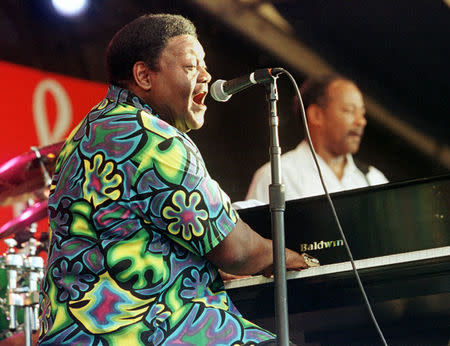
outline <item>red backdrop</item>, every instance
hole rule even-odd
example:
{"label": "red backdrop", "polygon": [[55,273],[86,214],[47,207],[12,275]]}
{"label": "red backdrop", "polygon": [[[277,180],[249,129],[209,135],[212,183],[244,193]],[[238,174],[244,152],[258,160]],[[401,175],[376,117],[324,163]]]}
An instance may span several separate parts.
{"label": "red backdrop", "polygon": [[[28,152],[31,146],[41,147],[64,140],[73,128],[85,115],[88,111],[104,97],[108,85],[51,73],[0,61],[0,69],[1,81],[0,85],[2,130],[0,136],[0,164],[18,155]],[[18,215],[24,207],[20,203],[13,206],[6,206],[0,207],[0,226]],[[43,219],[38,225],[38,232],[47,232],[48,221]],[[3,240],[0,240],[0,254],[6,250]]]}

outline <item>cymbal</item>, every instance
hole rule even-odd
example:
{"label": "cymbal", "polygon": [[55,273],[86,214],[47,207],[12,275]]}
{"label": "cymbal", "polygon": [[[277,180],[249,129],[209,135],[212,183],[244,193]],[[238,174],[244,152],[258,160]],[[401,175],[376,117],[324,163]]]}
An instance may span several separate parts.
{"label": "cymbal", "polygon": [[26,209],[17,217],[11,220],[4,224],[0,228],[0,239],[9,237],[11,235],[20,232],[22,232],[29,226],[33,223],[41,220],[49,216],[47,211],[48,205],[48,201],[46,200],[44,201],[38,202]]}
{"label": "cymbal", "polygon": [[[35,148],[24,154],[15,157],[0,165],[0,206],[11,204],[28,199],[33,192],[44,189],[47,189],[54,171],[57,157],[62,149],[63,142],[59,142],[54,144],[39,148]],[[48,171],[48,177],[44,176]]]}

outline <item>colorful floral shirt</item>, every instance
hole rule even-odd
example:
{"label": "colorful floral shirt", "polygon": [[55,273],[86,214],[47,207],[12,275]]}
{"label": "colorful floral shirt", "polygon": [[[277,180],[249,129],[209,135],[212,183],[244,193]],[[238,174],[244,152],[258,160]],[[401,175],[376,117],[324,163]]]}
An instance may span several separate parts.
{"label": "colorful floral shirt", "polygon": [[57,163],[49,200],[49,216],[51,241],[45,276],[42,283],[40,345],[47,345],[179,345],[230,345],[251,344],[274,338],[272,334],[245,320],[233,305],[228,296],[215,266],[206,259],[205,255],[228,235],[234,227],[238,217],[227,196],[209,175],[198,149],[188,136],[160,119],[152,110],[137,97],[127,90],[111,86],[105,99],[91,110],[85,118],[73,131],[65,143]]}

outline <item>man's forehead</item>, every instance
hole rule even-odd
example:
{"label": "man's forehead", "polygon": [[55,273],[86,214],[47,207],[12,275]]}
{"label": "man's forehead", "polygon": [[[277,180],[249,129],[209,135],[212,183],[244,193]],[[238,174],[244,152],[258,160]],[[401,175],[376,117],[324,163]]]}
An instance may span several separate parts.
{"label": "man's forehead", "polygon": [[336,80],[329,84],[327,91],[328,97],[332,99],[337,101],[341,101],[345,102],[346,101],[350,102],[353,101],[357,101],[362,102],[363,100],[362,95],[360,91],[356,85],[352,82],[347,80]]}
{"label": "man's forehead", "polygon": [[338,79],[333,81],[328,85],[327,90],[330,92],[337,91],[345,89],[353,88],[358,90],[357,86],[352,82],[348,80],[342,79]]}
{"label": "man's forehead", "polygon": [[205,54],[204,50],[197,38],[191,35],[181,35],[175,36],[170,38],[164,50],[166,50],[176,54],[176,55],[183,54],[191,54],[204,58]]}

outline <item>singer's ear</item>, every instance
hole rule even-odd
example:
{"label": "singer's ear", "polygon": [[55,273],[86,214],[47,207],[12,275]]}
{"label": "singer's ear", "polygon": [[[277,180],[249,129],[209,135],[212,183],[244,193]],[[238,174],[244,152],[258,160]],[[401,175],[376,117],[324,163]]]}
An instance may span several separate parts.
{"label": "singer's ear", "polygon": [[135,82],[138,86],[146,91],[150,90],[152,85],[151,80],[151,71],[147,64],[145,62],[141,61],[137,61],[133,66],[133,77]]}
{"label": "singer's ear", "polygon": [[324,114],[322,109],[319,105],[315,104],[312,104],[308,106],[307,111],[306,109],[308,121],[310,125],[319,126],[323,123],[324,118]]}

